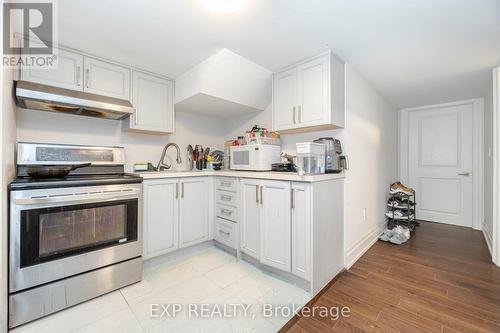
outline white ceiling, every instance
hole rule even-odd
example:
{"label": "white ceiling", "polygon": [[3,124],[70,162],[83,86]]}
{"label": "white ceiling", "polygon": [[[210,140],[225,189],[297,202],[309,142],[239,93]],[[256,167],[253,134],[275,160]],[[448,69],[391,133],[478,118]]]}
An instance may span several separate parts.
{"label": "white ceiling", "polygon": [[219,14],[211,12],[197,0],[59,0],[59,43],[173,77],[182,73],[222,48],[227,48],[273,71],[297,61],[330,48],[364,75],[380,93],[397,107],[421,105],[483,96],[490,82],[490,69],[500,63],[500,0],[243,0],[243,7],[233,14]]}

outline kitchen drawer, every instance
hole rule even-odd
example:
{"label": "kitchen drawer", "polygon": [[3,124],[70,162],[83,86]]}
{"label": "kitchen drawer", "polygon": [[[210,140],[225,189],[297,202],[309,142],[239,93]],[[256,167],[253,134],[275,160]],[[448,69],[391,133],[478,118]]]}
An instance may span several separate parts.
{"label": "kitchen drawer", "polygon": [[225,205],[237,206],[238,198],[237,194],[236,193],[220,190],[216,190],[216,202]]}
{"label": "kitchen drawer", "polygon": [[216,218],[215,240],[223,244],[233,248],[237,248],[237,224],[220,218]]}
{"label": "kitchen drawer", "polygon": [[234,207],[218,204],[216,206],[216,216],[222,218],[233,221],[233,222],[237,222],[237,209]]}
{"label": "kitchen drawer", "polygon": [[222,177],[218,176],[220,177],[216,177],[216,189],[221,190],[236,192],[238,191],[238,185],[237,178],[229,177]]}

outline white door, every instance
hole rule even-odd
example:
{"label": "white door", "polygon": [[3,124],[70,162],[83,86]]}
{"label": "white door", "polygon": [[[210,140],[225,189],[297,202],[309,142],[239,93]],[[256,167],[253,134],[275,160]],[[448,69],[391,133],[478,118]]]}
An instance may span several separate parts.
{"label": "white door", "polygon": [[450,224],[472,227],[473,223],[473,206],[472,195],[473,191],[472,172],[473,140],[473,104],[462,104],[464,105],[446,106],[413,111],[409,111],[409,139],[408,143],[409,171],[409,185],[416,190],[416,217],[419,219]]}
{"label": "white door", "polygon": [[143,183],[144,197],[143,210],[144,222],[144,257],[147,259],[170,252],[178,248],[178,204],[179,188],[178,179],[163,179],[161,180],[147,180]]}
{"label": "white door", "polygon": [[311,190],[309,184],[301,183],[292,183],[291,208],[291,233],[292,265],[292,273],[306,280],[310,281],[311,277],[310,267],[312,218],[311,213]]}
{"label": "white door", "polygon": [[273,78],[273,126],[274,130],[282,130],[294,128],[297,121],[297,81],[296,68],[281,73],[275,74]]}
{"label": "white door", "polygon": [[172,133],[174,130],[173,81],[160,78],[141,72],[133,71],[132,78],[132,104],[137,109],[135,114],[130,118],[132,129],[151,131],[162,133]]}
{"label": "white door", "polygon": [[329,116],[330,112],[329,107],[329,100],[330,96],[329,87],[329,57],[325,56],[310,61],[299,66],[297,71],[298,81],[298,92],[299,108],[297,112],[297,121],[299,127],[305,127],[323,124],[330,121]]}
{"label": "white door", "polygon": [[198,177],[194,178],[184,178],[180,180],[180,202],[179,206],[180,212],[179,225],[180,247],[184,247],[199,243],[208,240],[209,229],[208,231],[209,211],[208,203],[209,199],[209,180],[205,177]]}
{"label": "white door", "polygon": [[261,214],[260,225],[260,250],[260,261],[266,265],[290,272],[291,270],[291,220],[290,211],[291,207],[290,182],[284,181],[266,181],[261,184],[260,195]]}
{"label": "white door", "polygon": [[84,57],[85,81],[84,91],[95,94],[117,98],[125,100],[130,100],[130,69],[103,61],[88,57]]}
{"label": "white door", "polygon": [[22,68],[21,75],[22,80],[73,90],[83,90],[82,80],[83,68],[83,56],[78,54],[59,49],[58,52],[58,68],[50,69]]}
{"label": "white door", "polygon": [[239,217],[240,229],[240,245],[241,251],[259,260],[260,234],[260,203],[259,199],[260,195],[259,191],[261,183],[259,180],[247,179],[242,179],[240,182],[240,213]]}

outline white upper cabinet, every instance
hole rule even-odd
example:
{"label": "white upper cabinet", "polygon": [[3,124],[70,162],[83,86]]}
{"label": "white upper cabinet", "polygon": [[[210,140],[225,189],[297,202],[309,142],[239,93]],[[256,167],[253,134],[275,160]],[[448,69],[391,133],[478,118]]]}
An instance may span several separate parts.
{"label": "white upper cabinet", "polygon": [[278,74],[274,75],[273,94],[273,111],[275,123],[274,126],[277,128],[290,128],[294,127],[297,121],[297,79],[297,72],[295,68]]}
{"label": "white upper cabinet", "polygon": [[84,57],[84,64],[85,71],[84,76],[84,91],[95,94],[117,98],[126,100],[130,100],[130,68],[119,66],[114,64],[89,57]]}
{"label": "white upper cabinet", "polygon": [[298,99],[300,103],[297,107],[297,124],[301,127],[307,126],[323,125],[325,121],[329,119],[330,110],[329,105],[330,96],[329,91],[329,61],[328,57],[320,57],[298,66],[297,70],[298,84]]}
{"label": "white upper cabinet", "polygon": [[132,104],[136,109],[136,113],[130,117],[130,129],[137,131],[147,131],[159,133],[174,133],[174,107],[173,103],[174,87],[173,81],[161,78],[137,71],[133,71],[132,76]]}
{"label": "white upper cabinet", "polygon": [[240,182],[240,214],[239,218],[240,236],[240,245],[241,251],[259,260],[260,246],[260,196],[260,189],[261,181],[252,179],[242,179]]}
{"label": "white upper cabinet", "polygon": [[83,56],[79,54],[59,49],[58,52],[58,68],[50,69],[22,68],[21,73],[21,79],[27,81],[53,86],[62,88],[83,91]]}
{"label": "white upper cabinet", "polygon": [[316,130],[334,128],[341,128],[345,126],[345,65],[340,59],[330,52],[314,57],[273,75],[273,130],[285,132],[301,132],[309,130]]}
{"label": "white upper cabinet", "polygon": [[209,218],[209,180],[205,177],[198,177],[194,178],[183,178],[180,180],[179,225],[180,247],[184,247],[196,244],[205,241],[209,239],[209,232],[208,228]]}
{"label": "white upper cabinet", "polygon": [[143,201],[144,247],[144,251],[143,255],[147,259],[170,252],[178,248],[178,208],[179,186],[178,179],[162,179],[158,180],[148,180],[143,183],[144,203]]}
{"label": "white upper cabinet", "polygon": [[260,203],[261,207],[260,224],[260,259],[261,263],[289,272],[291,271],[291,245],[290,188],[290,182],[284,181],[263,181],[260,190]]}

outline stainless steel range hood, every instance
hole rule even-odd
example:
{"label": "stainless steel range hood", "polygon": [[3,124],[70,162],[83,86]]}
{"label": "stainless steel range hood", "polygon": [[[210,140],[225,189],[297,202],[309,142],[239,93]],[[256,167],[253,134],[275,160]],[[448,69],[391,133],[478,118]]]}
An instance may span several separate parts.
{"label": "stainless steel range hood", "polygon": [[29,109],[63,113],[117,120],[126,118],[134,113],[135,109],[129,101],[88,93],[61,88],[24,81],[16,81],[15,91],[17,102],[19,107]]}

